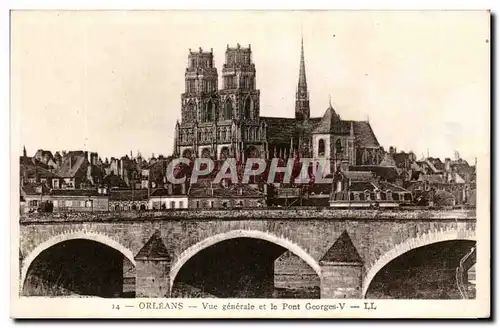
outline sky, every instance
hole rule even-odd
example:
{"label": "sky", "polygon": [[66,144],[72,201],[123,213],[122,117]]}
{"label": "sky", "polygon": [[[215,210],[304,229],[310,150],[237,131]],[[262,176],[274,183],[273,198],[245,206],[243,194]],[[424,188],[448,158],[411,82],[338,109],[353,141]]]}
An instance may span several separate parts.
{"label": "sky", "polygon": [[34,154],[37,149],[98,151],[102,158],[140,152],[146,157],[172,154],[175,121],[180,118],[184,76],[189,49],[213,49],[215,64],[219,71],[219,86],[226,46],[251,45],[257,73],[256,85],[260,92],[261,116],[293,117],[300,59],[300,40],[303,35],[307,78],[312,117],[323,116],[330,98],[336,111],[345,120],[369,120],[380,144],[386,149],[393,145],[397,150],[412,151],[418,156],[453,157],[456,150],[469,162],[489,154],[490,88],[490,17],[488,12],[443,11],[439,12],[308,11],[206,11],[62,11],[16,11],[11,13],[11,131],[13,152],[26,147],[28,154]]}

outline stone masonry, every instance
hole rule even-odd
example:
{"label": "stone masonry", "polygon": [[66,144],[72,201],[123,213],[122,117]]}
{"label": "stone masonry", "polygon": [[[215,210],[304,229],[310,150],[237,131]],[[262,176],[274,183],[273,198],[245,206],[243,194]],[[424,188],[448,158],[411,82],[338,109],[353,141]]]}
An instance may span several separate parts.
{"label": "stone masonry", "polygon": [[284,247],[308,264],[321,279],[321,298],[360,298],[364,296],[371,280],[384,265],[413,248],[448,240],[475,240],[476,219],[474,210],[425,210],[405,209],[383,210],[342,210],[306,208],[295,210],[280,210],[262,209],[233,211],[204,210],[179,213],[173,212],[117,213],[98,214],[94,213],[42,214],[21,217],[20,234],[20,252],[23,256],[20,279],[24,282],[29,266],[40,253],[58,243],[73,239],[89,239],[102,243],[120,251],[136,268],[136,295],[144,297],[158,297],[169,294],[174,280],[181,267],[193,256],[205,248],[228,239],[242,237],[262,239]]}

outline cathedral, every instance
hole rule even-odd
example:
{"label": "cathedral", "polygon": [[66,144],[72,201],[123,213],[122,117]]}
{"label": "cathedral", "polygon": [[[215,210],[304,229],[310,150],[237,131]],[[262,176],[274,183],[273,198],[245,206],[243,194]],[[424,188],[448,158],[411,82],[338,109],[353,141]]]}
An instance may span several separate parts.
{"label": "cathedral", "polygon": [[322,117],[310,117],[309,94],[307,84],[303,41],[301,41],[301,48],[298,85],[297,85],[294,117],[266,117],[260,115],[260,91],[257,86],[255,65],[252,61],[252,50],[250,45],[246,48],[238,44],[233,48],[228,45],[225,54],[225,61],[222,67],[222,85],[219,89],[218,72],[213,60],[213,51],[189,51],[187,67],[185,73],[185,91],[181,96],[181,121],[176,123],[174,142],[174,156],[191,158],[202,157],[223,160],[227,158],[235,158],[240,161],[244,161],[248,158],[261,158],[265,159],[299,157],[318,159],[325,159],[331,168],[335,168],[342,162],[346,162],[350,165],[378,165],[384,157],[384,150],[379,144],[369,122],[343,120],[330,103]]}

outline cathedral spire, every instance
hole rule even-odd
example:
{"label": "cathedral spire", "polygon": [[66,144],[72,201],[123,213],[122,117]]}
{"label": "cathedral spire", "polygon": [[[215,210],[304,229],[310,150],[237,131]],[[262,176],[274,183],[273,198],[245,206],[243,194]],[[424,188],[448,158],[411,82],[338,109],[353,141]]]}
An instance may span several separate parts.
{"label": "cathedral spire", "polygon": [[310,117],[309,100],[309,95],[307,89],[307,85],[305,69],[305,63],[304,52],[303,37],[301,37],[301,53],[299,75],[298,86],[296,95],[295,116],[297,120],[305,120]]}
{"label": "cathedral spire", "polygon": [[298,87],[299,89],[304,88],[304,92],[305,90],[307,93],[307,85],[305,69],[304,50],[303,41],[303,37],[301,37],[301,52],[300,67],[299,76]]}

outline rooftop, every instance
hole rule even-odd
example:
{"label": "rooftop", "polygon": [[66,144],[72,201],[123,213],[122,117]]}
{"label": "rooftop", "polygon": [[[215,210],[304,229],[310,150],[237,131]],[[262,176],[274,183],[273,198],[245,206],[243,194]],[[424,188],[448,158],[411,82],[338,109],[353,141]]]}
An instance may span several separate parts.
{"label": "rooftop", "polygon": [[143,200],[147,200],[148,198],[148,190],[146,189],[114,189],[109,192],[109,199],[112,201],[125,201],[134,200],[138,201]]}

